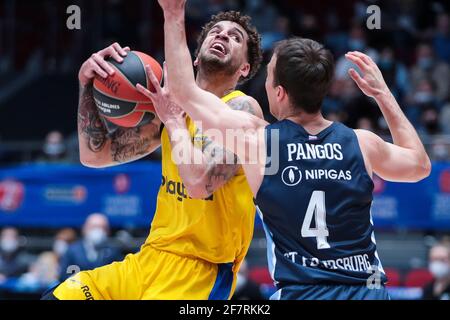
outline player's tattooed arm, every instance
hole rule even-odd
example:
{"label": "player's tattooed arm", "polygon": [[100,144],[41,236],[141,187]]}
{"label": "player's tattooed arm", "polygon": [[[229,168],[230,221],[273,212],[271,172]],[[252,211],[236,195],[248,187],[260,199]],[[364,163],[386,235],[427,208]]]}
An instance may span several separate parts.
{"label": "player's tattooed arm", "polygon": [[[237,156],[231,152],[216,144],[212,140],[205,136],[203,143],[203,153],[206,158],[207,166],[205,177],[203,182],[203,186],[207,196],[209,196],[235,176],[238,171],[241,167]],[[242,96],[231,100],[227,103],[231,109],[242,111],[263,118],[262,110],[256,100],[248,96]]]}
{"label": "player's tattooed arm", "polygon": [[153,119],[149,124],[134,128],[119,128],[110,136],[98,112],[94,102],[92,84],[84,87],[80,85],[80,93],[78,113],[78,128],[80,155],[80,159],[83,164],[90,167],[101,167],[110,166],[132,161],[140,158],[154,151],[160,144],[160,122],[158,118]]}
{"label": "player's tattooed arm", "polygon": [[[200,199],[207,198],[228,181],[236,174],[240,167],[237,156],[215,143],[208,137],[202,134],[198,129],[193,138],[189,133],[184,117],[179,117],[171,121],[166,121],[165,125],[172,145],[172,152],[176,155],[181,154],[190,157],[188,163],[181,161],[176,161],[179,174],[190,197]],[[240,97],[228,102],[231,108],[253,113],[262,117],[262,112],[258,103],[253,99],[249,97]],[[201,159],[201,163],[197,161]]]}
{"label": "player's tattooed arm", "polygon": [[92,85],[88,85],[85,87],[80,86],[80,92],[78,112],[78,131],[80,138],[83,137],[84,142],[89,150],[94,153],[100,152],[105,146],[107,139],[107,131],[101,120],[95,105],[93,97],[93,89]]}
{"label": "player's tattooed arm", "polygon": [[[120,128],[113,134],[111,145],[111,153],[113,161],[119,163],[129,162],[130,161],[144,156],[150,153],[150,151],[154,150],[155,142],[159,145],[160,144],[159,125],[152,123],[145,126],[135,128],[125,129]],[[144,131],[149,132],[146,135]]]}

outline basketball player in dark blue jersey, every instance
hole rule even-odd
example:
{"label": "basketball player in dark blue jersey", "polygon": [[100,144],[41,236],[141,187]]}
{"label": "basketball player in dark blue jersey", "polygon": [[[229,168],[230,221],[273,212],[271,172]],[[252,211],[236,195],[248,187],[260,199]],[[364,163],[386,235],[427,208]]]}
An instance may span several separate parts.
{"label": "basketball player in dark blue jersey", "polygon": [[[229,109],[221,100],[196,85],[186,40],[184,24],[184,0],[159,0],[165,16],[165,50],[170,90],[161,90],[155,77],[148,71],[157,92],[150,92],[141,86],[140,90],[157,103],[157,112],[166,117],[175,116],[184,110],[192,119],[200,121],[205,134],[211,129],[210,135],[238,156],[242,163],[262,218],[268,242],[268,259],[270,271],[278,290],[272,298],[277,299],[389,299],[384,285],[387,280],[377,252],[370,209],[373,189],[372,174],[376,174],[385,180],[401,182],[416,182],[428,176],[431,170],[431,163],[415,130],[403,113],[387,86],[377,65],[367,56],[359,52],[350,52],[345,56],[361,70],[361,76],[352,68],[349,75],[367,96],[374,98],[387,121],[394,143],[387,143],[372,132],[351,129],[339,123],[326,120],[321,114],[321,105],[333,79],[334,65],[332,55],[321,44],[309,39],[294,38],[278,43],[267,69],[266,89],[271,112],[279,121],[272,124],[243,112]],[[225,48],[229,37],[218,29],[216,41],[224,43],[214,53],[221,58],[227,55]],[[239,129],[238,134],[231,134],[237,143],[233,144],[225,138],[231,129]],[[262,150],[263,157],[257,157],[248,150]],[[171,99],[179,105],[168,103]]]}

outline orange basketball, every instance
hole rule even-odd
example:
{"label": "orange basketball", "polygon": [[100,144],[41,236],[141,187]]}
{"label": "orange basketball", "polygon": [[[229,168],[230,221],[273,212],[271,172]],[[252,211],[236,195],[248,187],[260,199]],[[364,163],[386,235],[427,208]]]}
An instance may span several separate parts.
{"label": "orange basketball", "polygon": [[123,127],[135,127],[149,122],[155,118],[155,111],[152,103],[150,99],[140,93],[135,87],[138,83],[148,88],[149,90],[154,91],[153,87],[148,79],[144,65],[149,65],[160,82],[162,78],[162,69],[159,63],[150,56],[138,51],[130,51],[124,59],[122,63],[119,63],[112,58],[105,59],[115,70],[115,74],[104,79],[98,76],[94,80],[94,88],[93,92],[95,103],[100,114],[109,121],[118,126]]}

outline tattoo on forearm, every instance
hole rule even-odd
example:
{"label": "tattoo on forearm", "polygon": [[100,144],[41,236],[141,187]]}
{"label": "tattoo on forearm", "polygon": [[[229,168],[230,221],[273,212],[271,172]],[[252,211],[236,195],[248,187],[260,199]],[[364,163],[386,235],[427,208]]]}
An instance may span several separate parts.
{"label": "tattoo on forearm", "polygon": [[141,128],[137,127],[136,128],[122,129],[118,129],[114,134],[111,145],[111,152],[113,161],[121,163],[129,161],[130,159],[145,155],[147,153],[152,141],[153,137],[141,136]]}
{"label": "tattoo on forearm", "polygon": [[93,152],[100,152],[103,148],[107,140],[107,131],[103,124],[97,111],[93,97],[92,85],[85,87],[80,87],[80,93],[78,113],[78,130],[80,135],[84,135],[87,141],[88,148]]}
{"label": "tattoo on forearm", "polygon": [[212,145],[214,146],[206,149],[208,154],[209,168],[206,181],[205,189],[209,194],[213,193],[219,184],[225,183],[234,176],[239,168],[238,159],[236,155],[220,147]]}
{"label": "tattoo on forearm", "polygon": [[[208,160],[209,165],[205,187],[208,194],[212,194],[217,188],[219,186],[225,183],[232,178],[236,174],[240,167],[238,157],[225,149],[214,144],[212,140],[205,136],[202,136],[202,150]],[[256,116],[255,110],[248,98],[249,97],[240,97],[232,100],[227,103],[232,109],[247,112]],[[198,129],[195,135],[197,137],[202,134]]]}
{"label": "tattoo on forearm", "polygon": [[84,88],[80,88],[80,96],[78,114],[78,128],[80,136],[85,137],[87,145],[90,151],[97,153],[103,151],[107,141],[111,141],[110,151],[112,160],[121,163],[126,162],[144,155],[148,152],[152,142],[159,138],[159,124],[152,122],[142,127],[130,128],[119,128],[109,136],[105,126],[98,112],[93,98],[92,85]]}

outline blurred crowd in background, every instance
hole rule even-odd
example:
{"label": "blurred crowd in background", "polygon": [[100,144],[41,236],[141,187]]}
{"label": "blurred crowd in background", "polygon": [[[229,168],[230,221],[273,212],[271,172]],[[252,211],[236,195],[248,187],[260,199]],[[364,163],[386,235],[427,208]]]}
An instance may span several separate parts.
{"label": "blurred crowd in background", "polygon": [[[187,27],[190,49],[194,52],[200,28],[213,14],[223,10],[239,10],[249,15],[261,34],[265,60],[260,72],[240,89],[259,100],[268,121],[274,120],[270,114],[264,88],[266,74],[265,67],[275,42],[295,35],[318,40],[333,52],[336,60],[336,74],[330,92],[323,105],[323,111],[330,120],[341,121],[351,127],[371,130],[390,140],[387,125],[374,101],[364,96],[346,73],[351,66],[344,56],[347,51],[355,50],[364,52],[371,56],[380,68],[386,81],[402,108],[421,136],[433,161],[450,161],[450,33],[449,2],[445,0],[426,1],[412,0],[373,1],[355,0],[331,1],[265,0],[188,0]],[[148,53],[163,62],[163,19],[156,0],[103,0],[99,1],[79,0],[41,0],[1,0],[0,5],[0,166],[28,163],[79,163],[76,123],[77,95],[77,72],[83,61],[93,53],[117,41],[123,46]],[[77,266],[82,270],[120,260],[125,254],[139,249],[139,242],[129,246],[132,236],[124,230],[115,232],[112,238],[106,215],[91,214],[81,228],[45,231],[52,239],[39,250],[28,250],[33,237],[21,235],[21,230],[5,226],[0,232],[0,298],[11,297],[12,292],[40,294],[43,287],[49,287],[77,271]],[[429,244],[429,264],[419,286],[425,289],[419,294],[425,298],[450,299],[450,242],[445,240]],[[236,299],[255,299],[268,297],[271,287],[266,268],[253,270],[244,264],[237,283]],[[82,7],[82,29],[70,31],[65,26],[67,16],[66,9],[71,3]],[[366,25],[368,15],[365,9],[373,3],[381,7],[381,30],[369,30]],[[159,158],[159,152],[155,153],[143,160],[155,160]],[[397,275],[391,269],[390,278],[395,286]]]}
{"label": "blurred crowd in background", "polygon": [[[323,106],[324,112],[329,119],[342,121],[351,127],[371,130],[389,138],[387,126],[373,100],[364,96],[346,73],[351,65],[343,56],[348,50],[357,50],[369,54],[379,66],[389,86],[410,120],[421,135],[434,160],[450,159],[450,30],[449,3],[445,1],[396,0],[392,1],[317,1],[313,3],[290,0],[279,1],[263,0],[189,0],[187,12],[187,27],[190,46],[194,52],[197,36],[202,26],[213,14],[223,10],[239,10],[249,14],[261,34],[266,63],[275,42],[293,36],[309,37],[322,42],[332,51],[336,59],[336,75],[330,92]],[[15,102],[14,97],[22,92],[20,84],[8,91],[8,80],[16,79],[17,75],[70,75],[74,81],[80,64],[91,54],[116,41],[125,46],[151,54],[161,62],[164,60],[162,15],[156,1],[138,0],[70,1],[82,8],[82,30],[70,31],[65,26],[67,1],[25,1],[4,0],[0,6],[0,73],[3,79],[4,92],[0,93],[0,105]],[[43,152],[67,161],[77,161],[75,117],[55,123],[48,122],[48,129],[59,130],[64,137],[57,133],[48,135]],[[33,142],[44,137],[48,132],[34,128],[27,135],[21,131],[17,133],[17,123],[6,118],[0,130],[0,139],[6,147],[0,148],[0,161],[7,162],[37,160],[42,160],[36,143],[27,145],[34,151],[32,155],[12,155],[8,142],[26,141]],[[244,85],[243,90],[257,99],[261,104],[268,120],[274,120],[269,113],[264,87],[265,69],[264,64],[256,78]],[[367,7],[373,3],[381,7],[381,29],[369,30],[366,25],[368,16]],[[75,96],[77,89],[73,82],[68,84],[75,101],[67,99],[61,102],[62,95],[53,92],[60,108],[65,108],[69,114],[75,114],[77,102]],[[48,108],[54,103],[49,97]],[[60,157],[64,152],[68,157]]]}
{"label": "blurred crowd in background", "polygon": [[[0,299],[22,298],[39,298],[42,293],[80,271],[89,270],[109,264],[115,261],[121,261],[127,253],[137,252],[137,246],[131,250],[125,246],[132,236],[124,230],[116,232],[114,237],[111,236],[108,218],[100,213],[92,213],[87,218],[79,234],[72,228],[66,228],[56,231],[50,246],[47,250],[37,253],[27,250],[26,242],[30,240],[20,235],[19,230],[12,227],[6,227],[0,230]],[[404,285],[420,292],[413,295],[413,299],[438,300],[450,300],[450,238],[446,238],[430,246],[427,268],[411,270],[402,280],[402,275],[392,268],[386,269],[386,273],[389,279],[388,287],[395,288]],[[266,266],[249,266],[245,260],[238,274],[234,299],[239,300],[261,300],[268,299],[275,290]],[[407,298],[408,294],[402,294],[401,298]]]}

